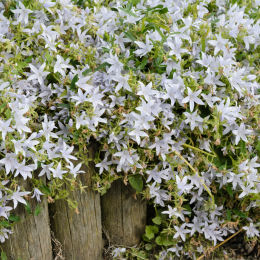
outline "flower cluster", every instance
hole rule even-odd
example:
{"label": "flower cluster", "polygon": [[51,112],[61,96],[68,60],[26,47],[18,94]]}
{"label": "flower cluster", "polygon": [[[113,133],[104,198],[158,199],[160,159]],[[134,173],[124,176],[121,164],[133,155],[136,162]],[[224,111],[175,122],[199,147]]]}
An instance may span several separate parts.
{"label": "flower cluster", "polygon": [[[26,196],[35,197],[39,202],[42,195],[57,196],[64,183],[69,183],[81,172],[81,164],[74,164],[78,157],[87,163],[88,159],[82,156],[89,142],[97,142],[99,146],[94,159],[97,170],[94,188],[103,194],[114,179],[124,178],[125,184],[131,178],[131,185],[157,208],[158,217],[163,219],[158,238],[171,237],[166,243],[155,242],[165,248],[161,255],[189,254],[190,250],[200,254],[202,246],[222,241],[239,227],[243,227],[248,237],[259,236],[257,216],[253,214],[259,206],[259,169],[258,157],[260,152],[259,125],[259,35],[260,30],[258,1],[251,1],[245,6],[230,1],[190,0],[163,1],[151,0],[111,1],[80,1],[80,7],[70,0],[55,0],[21,1],[7,0],[0,4],[0,171],[1,175],[0,206],[0,218],[8,220],[18,203],[26,204]],[[10,230],[1,222],[0,239],[2,243],[8,236]],[[32,184],[32,190],[24,191],[23,180]],[[200,243],[191,243],[196,238]]]}

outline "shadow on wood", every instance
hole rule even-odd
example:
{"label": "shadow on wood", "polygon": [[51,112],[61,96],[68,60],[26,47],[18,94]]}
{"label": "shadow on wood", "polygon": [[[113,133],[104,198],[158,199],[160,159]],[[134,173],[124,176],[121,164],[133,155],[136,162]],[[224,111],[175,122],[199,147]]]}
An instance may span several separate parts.
{"label": "shadow on wood", "polygon": [[125,186],[121,180],[118,180],[112,183],[111,187],[106,194],[102,196],[101,200],[102,204],[102,221],[105,232],[108,237],[109,242],[114,245],[133,246],[139,243],[143,234],[145,230],[147,209],[147,205],[145,201],[138,198],[136,199],[134,198],[135,192],[129,185]]}

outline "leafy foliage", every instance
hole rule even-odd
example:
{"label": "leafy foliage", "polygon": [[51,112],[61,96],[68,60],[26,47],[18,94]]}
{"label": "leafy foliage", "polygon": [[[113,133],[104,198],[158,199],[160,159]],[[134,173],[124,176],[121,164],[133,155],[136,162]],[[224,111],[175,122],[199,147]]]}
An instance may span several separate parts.
{"label": "leafy foliage", "polygon": [[[143,237],[143,247],[131,249],[117,248],[113,254],[115,258],[122,256],[145,259],[150,255],[163,259],[169,256],[196,256],[243,226],[247,238],[259,237],[257,211],[259,207],[259,111],[259,7],[255,1],[190,0],[184,1],[90,1],[52,0],[22,1],[7,0],[0,3],[0,167],[1,186],[0,197],[0,241],[7,239],[14,221],[12,211],[19,203],[24,204],[28,213],[37,215],[41,212],[39,207],[33,212],[29,206],[32,199],[41,200],[41,196],[47,196],[49,201],[57,199],[67,199],[70,206],[76,208],[77,204],[67,198],[70,191],[76,188],[85,189],[76,176],[82,173],[81,165],[94,161],[97,172],[93,177],[94,188],[103,195],[114,180],[121,178],[152,204],[155,210]],[[86,157],[87,143],[94,141],[98,143],[94,158]],[[31,190],[25,191],[20,179],[32,186]],[[43,182],[42,175],[48,179],[47,183]]]}

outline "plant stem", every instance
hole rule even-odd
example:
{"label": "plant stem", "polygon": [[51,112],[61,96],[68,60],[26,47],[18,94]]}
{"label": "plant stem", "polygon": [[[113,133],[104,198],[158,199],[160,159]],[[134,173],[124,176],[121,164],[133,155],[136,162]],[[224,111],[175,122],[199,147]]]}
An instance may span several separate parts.
{"label": "plant stem", "polygon": [[[235,233],[222,242],[217,245],[213,247],[212,251],[213,251],[224,244],[237,235],[244,229],[242,228]],[[202,255],[195,260],[202,260],[205,256],[205,254]]]}
{"label": "plant stem", "polygon": [[183,146],[189,148],[196,150],[199,152],[200,152],[212,157],[216,157],[216,155],[206,152],[198,148],[185,143],[184,142]]}
{"label": "plant stem", "polygon": [[198,176],[202,179],[200,179],[203,186],[208,193],[212,200],[213,206],[214,204],[214,197],[211,192],[209,188],[208,188],[204,182],[204,180],[202,178],[194,168],[179,152],[175,150],[174,153],[182,160],[188,165],[195,174],[198,174]]}

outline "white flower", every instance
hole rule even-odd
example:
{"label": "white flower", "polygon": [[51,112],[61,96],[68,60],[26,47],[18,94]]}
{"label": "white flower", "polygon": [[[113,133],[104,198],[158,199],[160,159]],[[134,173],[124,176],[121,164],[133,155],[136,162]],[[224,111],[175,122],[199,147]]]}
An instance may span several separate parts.
{"label": "white flower", "polygon": [[231,45],[230,41],[227,39],[222,38],[222,36],[221,35],[217,35],[216,38],[218,39],[214,40],[210,40],[208,41],[213,47],[214,45],[214,55],[216,55],[219,51],[223,51],[225,52],[228,46],[229,48]]}
{"label": "white flower", "polygon": [[5,121],[0,120],[0,132],[2,132],[2,139],[4,142],[7,133],[12,132],[15,130],[10,127],[10,124],[12,120],[11,118],[9,119]]}
{"label": "white flower", "polygon": [[190,111],[192,112],[194,108],[194,103],[201,104],[199,105],[204,105],[204,104],[201,99],[198,98],[198,96],[201,92],[201,90],[200,90],[193,92],[192,91],[188,86],[188,96],[183,99],[182,102],[182,103],[186,103],[189,102],[190,107]]}
{"label": "white flower", "polygon": [[39,0],[40,3],[43,4],[44,8],[48,9],[49,8],[55,6],[56,3],[51,1],[52,0]]}
{"label": "white flower", "polygon": [[71,173],[75,179],[77,175],[81,173],[85,173],[84,172],[83,170],[80,170],[82,165],[82,163],[80,163],[76,165],[75,166],[72,162],[68,162],[71,164],[66,166],[69,170],[69,173]]}
{"label": "white flower", "polygon": [[90,94],[91,92],[92,94],[93,87],[94,86],[85,82],[87,82],[91,80],[91,76],[88,76],[84,77],[79,77],[79,79],[76,83],[76,85],[86,91],[86,93]]}
{"label": "white flower", "polygon": [[241,123],[241,124],[238,129],[232,130],[232,132],[235,136],[235,144],[237,145],[239,143],[240,139],[241,139],[246,142],[247,142],[246,134],[247,135],[252,133],[252,130],[247,130],[244,124],[245,123]]}
{"label": "white flower", "polygon": [[118,83],[115,89],[115,92],[118,92],[121,88],[122,90],[122,88],[131,92],[132,91],[131,88],[128,83],[129,77],[129,75],[123,75],[123,76],[118,74],[113,77],[113,80],[117,82],[118,82]]}
{"label": "white flower", "polygon": [[57,60],[54,66],[54,73],[58,72],[63,76],[65,77],[65,73],[67,68],[71,68],[73,66],[69,65],[69,63],[70,59],[68,57],[65,61],[60,55],[57,55]]}
{"label": "white flower", "polygon": [[188,51],[187,49],[180,47],[182,46],[182,42],[181,37],[180,39],[177,35],[173,38],[175,39],[169,39],[167,40],[167,44],[171,49],[169,53],[169,55],[175,55],[179,61],[180,59],[181,61],[181,54],[183,53],[187,53]]}
{"label": "white flower", "polygon": [[202,233],[202,229],[201,228],[204,224],[202,223],[200,219],[195,216],[196,217],[194,217],[192,222],[187,224],[186,225],[192,229],[189,231],[191,236],[194,236],[192,235],[196,232]]}
{"label": "white flower", "polygon": [[46,77],[50,72],[45,72],[44,69],[46,65],[44,62],[39,68],[38,70],[34,65],[30,64],[29,63],[30,70],[31,68],[32,74],[28,77],[28,81],[36,79],[39,83],[40,85],[44,85],[44,80]]}
{"label": "white flower", "polygon": [[152,100],[156,93],[157,92],[153,89],[152,88],[152,82],[151,82],[147,85],[145,86],[141,81],[137,82],[139,83],[139,89],[137,93],[137,95],[144,96],[144,97],[146,100],[148,102]]}
{"label": "white flower", "polygon": [[259,234],[259,230],[257,230],[256,226],[251,222],[249,226],[246,226],[242,228],[247,231],[246,232],[246,233],[249,238],[252,237],[257,236],[258,238]]}
{"label": "white flower", "polygon": [[217,105],[217,109],[220,114],[221,121],[228,120],[226,121],[230,124],[235,123],[235,121],[237,118],[242,119],[243,117],[240,113],[240,108],[236,106],[230,106],[230,99],[228,96],[226,103],[227,104],[223,104],[225,103],[225,99],[224,101],[223,99],[219,105]]}
{"label": "white flower", "polygon": [[247,195],[254,193],[257,193],[257,191],[253,189],[252,190],[253,186],[250,184],[246,186],[244,184],[242,185],[241,186],[241,187],[243,191],[239,196],[238,198],[242,198]]}
{"label": "white flower", "polygon": [[18,187],[17,191],[16,191],[12,194],[10,199],[13,200],[14,206],[14,210],[17,206],[18,202],[23,203],[21,204],[26,204],[26,202],[24,198],[22,197],[31,193],[29,192],[20,192],[20,187]]}
{"label": "white flower", "polygon": [[120,257],[121,255],[122,254],[126,252],[126,248],[115,248],[112,252],[113,257]]}
{"label": "white flower", "polygon": [[50,170],[53,174],[53,177],[56,178],[62,179],[63,177],[63,173],[64,175],[67,171],[62,170],[61,162],[59,162],[58,167],[57,165],[56,169],[50,168]]}
{"label": "white flower", "polygon": [[181,195],[184,193],[188,192],[192,189],[193,185],[192,184],[188,184],[187,181],[188,181],[188,177],[186,176],[184,176],[182,180],[180,178],[177,174],[176,176],[176,181],[177,187],[179,191],[178,194]]}
{"label": "white flower", "polygon": [[104,62],[106,62],[110,64],[111,65],[107,71],[107,73],[115,73],[113,74],[121,73],[122,70],[124,65],[121,63],[116,55],[112,55],[111,51],[110,53],[110,57],[104,60]]}
{"label": "white flower", "polygon": [[148,137],[148,134],[140,129],[136,129],[132,130],[132,131],[128,133],[131,137],[131,138],[137,142],[137,144],[140,144],[141,138],[139,137]]}
{"label": "white flower", "polygon": [[38,188],[34,188],[34,192],[32,197],[30,198],[34,198],[34,196],[39,203],[41,201],[40,196],[43,195],[44,195]]}
{"label": "white flower", "polygon": [[19,174],[21,174],[23,177],[25,181],[27,179],[27,177],[32,178],[32,171],[35,170],[35,165],[25,165],[25,159],[22,163],[18,163],[15,168],[16,170],[14,176],[15,177]]}
{"label": "white flower", "polygon": [[71,97],[71,99],[73,99],[77,101],[75,104],[76,106],[87,101],[88,101],[88,94],[87,92],[83,93],[81,89],[78,89],[78,91],[77,95]]}
{"label": "white flower", "polygon": [[147,33],[146,38],[146,43],[144,43],[140,41],[135,41],[135,43],[139,46],[137,47],[141,48],[133,52],[138,56],[141,57],[145,55],[151,51],[153,47],[153,43],[152,45],[149,39],[149,35]]}
{"label": "white flower", "polygon": [[17,166],[18,166],[19,162],[17,161],[16,154],[14,153],[6,153],[4,158],[0,160],[0,164],[3,164],[4,165],[6,170],[6,174],[9,174],[10,170],[12,173]]}
{"label": "white flower", "polygon": [[233,189],[234,190],[236,189],[237,185],[241,187],[242,187],[243,183],[243,179],[242,178],[244,175],[244,173],[237,174],[232,172],[229,173],[230,177],[227,181],[227,182],[231,182],[232,183]]}
{"label": "white flower", "polygon": [[4,243],[7,238],[8,240],[8,235],[13,233],[12,230],[6,229],[7,228],[2,228],[0,231],[0,242],[3,243]]}
{"label": "white flower", "polygon": [[170,219],[171,218],[173,217],[171,216],[177,216],[175,217],[182,219],[180,220],[185,221],[185,218],[183,213],[187,213],[187,211],[180,211],[176,208],[172,208],[169,204],[168,206],[168,211],[163,211],[162,214],[168,214]]}
{"label": "white flower", "polygon": [[44,122],[42,122],[42,130],[39,131],[40,134],[44,136],[45,136],[45,137],[48,141],[50,137],[54,138],[58,138],[57,134],[56,134],[52,132],[56,127],[54,121],[48,121],[48,118],[46,114],[44,116]]}
{"label": "white flower", "polygon": [[148,174],[148,178],[146,182],[148,183],[149,182],[153,179],[156,183],[161,183],[161,179],[164,178],[165,178],[162,171],[159,171],[157,165],[155,168],[151,170],[147,170],[146,173]]}
{"label": "white flower", "polygon": [[164,201],[166,201],[170,199],[170,197],[166,190],[160,189],[160,187],[156,187],[156,185],[155,181],[152,185],[148,185],[148,186],[150,190],[150,194],[151,198],[154,198],[155,196],[155,201],[154,201],[155,203],[160,205],[160,206],[164,207]]}
{"label": "white flower", "polygon": [[9,82],[1,82],[0,80],[0,91],[1,91],[8,87],[10,84]]}
{"label": "white flower", "polygon": [[176,230],[176,232],[173,238],[178,238],[180,236],[183,241],[187,240],[186,239],[186,234],[190,232],[188,229],[185,229],[186,225],[185,223],[183,224],[179,227],[178,226],[174,226],[174,227]]}
{"label": "white flower", "polygon": [[215,96],[210,95],[212,94],[205,95],[207,94],[201,94],[201,95],[209,106],[210,107],[212,108],[213,107],[215,102],[220,101],[221,101],[221,99]]}
{"label": "white flower", "polygon": [[46,164],[41,163],[41,167],[42,169],[39,174],[38,176],[40,177],[44,175],[45,173],[47,178],[49,181],[51,178],[51,172],[50,170],[54,163],[49,164],[45,165]]}
{"label": "white flower", "polygon": [[203,126],[202,128],[203,118],[201,118],[197,113],[197,109],[196,111],[192,113],[184,112],[185,117],[186,115],[186,120],[184,121],[187,125],[189,122],[191,130],[194,130],[195,127],[199,127],[200,131],[203,132]]}
{"label": "white flower", "polygon": [[0,206],[0,217],[4,217],[4,218],[8,219],[9,215],[9,212],[14,208],[7,206]]}
{"label": "white flower", "polygon": [[25,25],[29,24],[28,23],[29,14],[34,12],[29,9],[25,8],[25,7],[22,2],[23,1],[19,1],[19,7],[21,8],[18,8],[11,10],[15,15],[17,18],[17,20],[12,24],[16,24],[14,25],[21,23]]}

